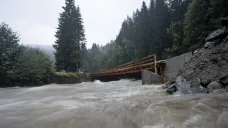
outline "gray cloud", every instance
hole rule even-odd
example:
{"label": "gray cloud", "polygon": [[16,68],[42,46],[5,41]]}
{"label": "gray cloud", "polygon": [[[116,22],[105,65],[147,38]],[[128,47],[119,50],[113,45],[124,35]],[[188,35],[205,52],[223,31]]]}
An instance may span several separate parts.
{"label": "gray cloud", "polygon": [[[0,17],[0,22],[5,22],[10,25],[11,28],[19,33],[21,38],[21,43],[26,44],[45,44],[50,45],[54,43],[55,39],[54,34],[58,25],[58,21],[59,13],[63,12],[62,7],[64,4],[64,0],[1,0]],[[133,12],[138,8],[140,8],[143,0],[76,0],[76,5],[80,6],[85,28],[86,35],[87,41],[87,46],[90,48],[93,42],[103,45],[115,38],[119,31],[123,20],[125,19],[127,15],[131,16]],[[149,3],[149,0],[144,0],[148,3]]]}

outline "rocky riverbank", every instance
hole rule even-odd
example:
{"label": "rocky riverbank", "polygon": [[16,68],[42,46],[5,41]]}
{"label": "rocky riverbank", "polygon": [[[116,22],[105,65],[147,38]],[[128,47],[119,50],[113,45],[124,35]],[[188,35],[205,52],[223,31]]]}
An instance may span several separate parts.
{"label": "rocky riverbank", "polygon": [[184,68],[181,70],[179,72],[176,79],[167,84],[165,88],[166,88],[168,93],[172,93],[178,91],[179,91],[186,94],[189,93],[210,93],[216,91],[228,91],[228,28],[227,23],[228,25],[228,19],[223,19],[222,22],[224,26],[224,27],[213,32],[206,38],[206,42],[203,48],[200,49],[195,52],[191,60],[185,64]]}

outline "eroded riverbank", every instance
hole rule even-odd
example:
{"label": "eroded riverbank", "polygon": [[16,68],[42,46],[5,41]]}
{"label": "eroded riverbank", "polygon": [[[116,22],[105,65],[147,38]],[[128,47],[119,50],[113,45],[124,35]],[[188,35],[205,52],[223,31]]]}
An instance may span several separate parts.
{"label": "eroded riverbank", "polygon": [[204,127],[211,128],[228,127],[228,93],[219,93],[191,95],[182,95],[177,93],[174,95],[167,95],[162,88],[162,85],[152,86],[147,85],[142,86],[140,81],[120,80],[122,81],[117,81],[104,83],[99,81],[77,84],[73,86],[66,86],[52,85],[30,88],[14,88],[0,89],[0,127],[15,128],[39,128],[43,127],[50,128],[129,128],[172,128],[177,127],[181,128],[186,127]]}

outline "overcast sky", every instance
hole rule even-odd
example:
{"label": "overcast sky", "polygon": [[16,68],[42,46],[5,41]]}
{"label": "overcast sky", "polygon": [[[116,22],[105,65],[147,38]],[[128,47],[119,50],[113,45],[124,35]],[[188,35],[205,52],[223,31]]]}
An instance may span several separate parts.
{"label": "overcast sky", "polygon": [[[62,6],[64,6],[64,0],[1,0],[0,11],[0,22],[4,22],[10,25],[13,30],[18,32],[21,38],[21,43],[26,44],[36,44],[49,45],[54,44],[55,38],[54,36],[58,25],[58,21],[59,13],[63,12]],[[87,47],[91,47],[92,43],[97,43],[103,45],[115,38],[119,31],[122,23],[128,14],[131,16],[133,12],[138,8],[140,8],[143,0],[75,0],[77,5],[79,5],[81,9],[82,17],[84,22],[85,32],[87,40]],[[150,0],[144,0],[148,5]]]}

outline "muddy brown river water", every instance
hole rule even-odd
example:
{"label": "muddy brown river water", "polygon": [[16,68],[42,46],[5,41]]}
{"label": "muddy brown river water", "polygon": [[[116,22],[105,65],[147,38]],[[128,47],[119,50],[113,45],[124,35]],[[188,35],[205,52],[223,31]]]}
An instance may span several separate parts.
{"label": "muddy brown river water", "polygon": [[121,80],[117,81],[104,83],[99,81],[77,84],[72,86],[66,85],[56,85],[54,84],[40,87],[26,88],[10,88],[0,89],[0,128],[228,128],[228,93],[221,93],[190,95],[183,95],[177,93],[173,95],[167,95],[162,88],[161,85],[148,85],[142,86],[140,81]]}

